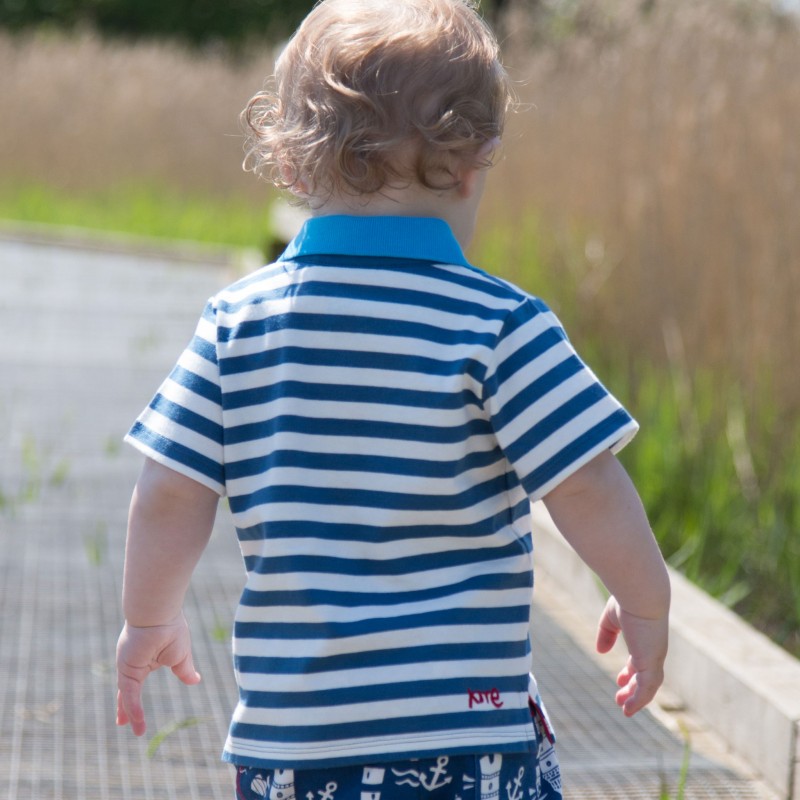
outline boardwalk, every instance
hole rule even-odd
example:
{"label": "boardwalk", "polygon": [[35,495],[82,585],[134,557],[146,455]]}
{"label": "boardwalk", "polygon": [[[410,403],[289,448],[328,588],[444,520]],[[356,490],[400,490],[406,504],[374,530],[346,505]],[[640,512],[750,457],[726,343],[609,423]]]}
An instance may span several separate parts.
{"label": "boardwalk", "polygon": [[[189,337],[207,296],[229,279],[222,267],[176,261],[152,254],[146,256],[0,240],[0,516],[0,797],[17,800],[233,799],[231,770],[218,759],[235,693],[227,639],[244,572],[226,510],[221,509],[211,543],[198,568],[186,607],[194,632],[196,662],[205,679],[198,687],[186,688],[164,672],[152,676],[146,691],[151,728],[142,741],[114,727],[114,647],[120,623],[119,598],[127,505],[140,457],[119,442],[127,426],[150,396]],[[612,703],[613,683],[559,622],[563,611],[540,589],[535,606],[535,668],[559,734],[566,798],[658,798],[662,779],[676,797],[684,743],[647,713],[625,722]],[[686,798],[764,798],[754,783],[696,752],[692,756]],[[167,734],[157,748],[156,733]]]}

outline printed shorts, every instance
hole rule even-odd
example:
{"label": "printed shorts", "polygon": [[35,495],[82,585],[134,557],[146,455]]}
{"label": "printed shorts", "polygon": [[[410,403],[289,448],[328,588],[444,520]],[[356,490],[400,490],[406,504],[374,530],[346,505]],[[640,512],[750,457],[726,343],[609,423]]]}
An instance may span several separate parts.
{"label": "printed shorts", "polygon": [[538,751],[487,755],[460,755],[408,760],[368,766],[353,766],[300,770],[273,770],[257,767],[237,767],[236,784],[236,800],[386,800],[562,800],[560,770],[548,721],[532,703],[534,723],[538,741]]}

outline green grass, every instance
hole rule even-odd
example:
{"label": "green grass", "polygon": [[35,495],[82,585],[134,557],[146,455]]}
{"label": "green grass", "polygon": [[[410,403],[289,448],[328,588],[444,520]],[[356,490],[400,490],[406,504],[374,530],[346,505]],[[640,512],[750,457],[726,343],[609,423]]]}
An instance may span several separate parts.
{"label": "green grass", "polygon": [[179,721],[174,722],[166,726],[154,734],[149,741],[146,753],[148,758],[153,758],[161,745],[165,740],[176,732],[202,724],[212,719],[208,717],[198,717],[192,716]]}
{"label": "green grass", "polygon": [[231,635],[231,625],[223,622],[219,616],[215,614],[214,623],[210,631],[211,636],[213,640],[219,643],[226,644],[230,641]]}
{"label": "green grass", "polygon": [[214,197],[185,194],[154,185],[118,185],[99,191],[78,194],[47,185],[11,185],[0,188],[0,219],[77,227],[157,238],[175,239],[262,249],[269,237],[269,208],[274,197],[265,186],[264,201],[257,202],[241,197]]}
{"label": "green grass", "polygon": [[671,793],[665,776],[661,775],[661,786],[659,800],[684,800],[688,778],[692,751],[690,736],[688,730],[681,726],[684,739],[684,746],[680,772],[676,792],[674,796]]}
{"label": "green grass", "polygon": [[629,387],[630,401],[642,424],[642,434],[623,459],[639,488],[659,539],[672,564],[796,654],[800,654],[800,510],[800,424],[796,418],[771,414],[769,387],[764,387],[756,404],[748,408],[736,383],[716,375],[693,375],[691,382],[691,417],[698,432],[694,438],[681,428],[681,404],[667,376],[643,369],[636,386]]}
{"label": "green grass", "polygon": [[85,552],[87,559],[92,566],[99,567],[103,565],[106,559],[108,550],[108,537],[107,526],[104,522],[98,521],[93,531],[84,535],[83,539]]}

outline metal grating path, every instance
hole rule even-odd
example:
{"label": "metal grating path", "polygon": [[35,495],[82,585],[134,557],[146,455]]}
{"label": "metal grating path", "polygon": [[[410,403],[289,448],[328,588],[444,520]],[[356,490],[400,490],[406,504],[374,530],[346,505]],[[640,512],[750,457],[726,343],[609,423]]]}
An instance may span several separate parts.
{"label": "metal grating path", "polygon": [[[218,761],[235,693],[227,639],[243,577],[239,551],[223,508],[213,538],[198,568],[186,609],[194,634],[195,660],[205,680],[189,689],[161,670],[149,679],[146,696],[150,724],[148,735],[170,732],[151,756],[147,743],[114,726],[114,649],[120,623],[119,599],[127,506],[140,458],[119,442],[128,425],[146,402],[190,336],[207,297],[227,280],[221,268],[169,263],[156,257],[90,252],[33,243],[0,241],[0,413],[4,422],[0,430],[0,796],[13,800],[177,800],[233,797],[231,769]],[[649,715],[625,722],[608,699],[613,690],[608,678],[558,624],[549,610],[537,606],[536,638],[548,644],[537,649],[537,674],[558,731],[568,798],[658,798],[662,776],[674,788],[682,757],[682,743]],[[755,786],[719,764],[693,756],[686,798],[760,798]]]}

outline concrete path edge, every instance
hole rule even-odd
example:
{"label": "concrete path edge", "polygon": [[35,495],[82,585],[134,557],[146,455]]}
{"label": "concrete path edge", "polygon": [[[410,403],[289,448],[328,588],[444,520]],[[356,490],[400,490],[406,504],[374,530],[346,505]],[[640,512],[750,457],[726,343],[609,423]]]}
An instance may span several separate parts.
{"label": "concrete path edge", "polygon": [[[800,800],[800,662],[674,570],[670,570],[672,585],[672,607],[670,625],[670,651],[666,666],[666,685],[686,706],[712,728],[731,750],[787,800]],[[598,579],[561,536],[541,503],[533,505],[535,567],[556,579],[568,591],[578,610],[596,620],[605,605],[604,591]]]}
{"label": "concrete path edge", "polygon": [[98,231],[80,227],[51,225],[42,223],[0,220],[0,240],[51,245],[94,251],[117,253],[134,253],[141,257],[166,258],[172,261],[183,262],[215,268],[226,267],[234,277],[247,273],[264,265],[264,256],[255,248],[247,248],[190,241],[166,239],[114,232]]}

